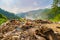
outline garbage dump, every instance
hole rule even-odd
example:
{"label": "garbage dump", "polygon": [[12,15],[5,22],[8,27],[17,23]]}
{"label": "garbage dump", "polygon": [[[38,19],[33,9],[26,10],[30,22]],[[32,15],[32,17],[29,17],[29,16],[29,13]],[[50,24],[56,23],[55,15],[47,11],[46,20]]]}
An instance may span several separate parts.
{"label": "garbage dump", "polygon": [[57,24],[49,21],[39,20],[27,20],[29,19],[25,20],[26,22],[18,20],[13,19],[15,20],[10,20],[5,23],[3,23],[0,27],[0,40],[60,40],[60,29],[57,28],[57,26],[60,26],[60,24]]}

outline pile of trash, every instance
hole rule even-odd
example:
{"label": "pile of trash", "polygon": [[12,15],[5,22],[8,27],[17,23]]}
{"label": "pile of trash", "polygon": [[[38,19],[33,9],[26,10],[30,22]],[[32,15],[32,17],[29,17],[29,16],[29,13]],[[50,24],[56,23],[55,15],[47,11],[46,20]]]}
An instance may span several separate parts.
{"label": "pile of trash", "polygon": [[[41,24],[50,24],[54,22],[40,20],[27,20],[24,22],[25,21],[15,20],[10,20],[0,26],[0,40],[58,40],[57,36],[52,29]],[[59,40],[60,40],[60,39],[59,38]]]}

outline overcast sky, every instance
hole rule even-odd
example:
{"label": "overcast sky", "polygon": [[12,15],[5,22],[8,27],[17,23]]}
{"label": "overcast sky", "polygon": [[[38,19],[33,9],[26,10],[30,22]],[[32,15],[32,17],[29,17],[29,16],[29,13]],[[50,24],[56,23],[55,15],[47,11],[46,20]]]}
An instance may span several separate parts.
{"label": "overcast sky", "polygon": [[53,1],[54,0],[0,0],[0,8],[2,8],[3,9],[14,13],[23,12],[34,10],[39,9],[50,8]]}

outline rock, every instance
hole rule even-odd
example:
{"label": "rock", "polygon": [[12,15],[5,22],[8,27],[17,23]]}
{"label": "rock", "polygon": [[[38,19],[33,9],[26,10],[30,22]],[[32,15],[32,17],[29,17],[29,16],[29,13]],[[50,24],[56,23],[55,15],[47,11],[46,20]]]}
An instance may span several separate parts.
{"label": "rock", "polygon": [[[51,28],[47,27],[45,27],[47,26],[43,24],[51,24],[53,22],[42,20],[26,20],[26,22],[22,22],[18,20],[9,20],[9,22],[6,22],[6,24],[1,25],[0,30],[0,39],[2,40],[55,40],[56,37],[56,40],[57,40],[57,39],[54,32]],[[52,39],[50,39],[50,38],[51,38]]]}

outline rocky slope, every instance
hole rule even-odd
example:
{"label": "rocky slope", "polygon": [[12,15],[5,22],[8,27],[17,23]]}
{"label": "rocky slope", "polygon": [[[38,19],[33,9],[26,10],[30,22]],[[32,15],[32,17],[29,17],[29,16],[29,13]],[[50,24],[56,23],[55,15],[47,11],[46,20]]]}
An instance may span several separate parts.
{"label": "rocky slope", "polygon": [[59,36],[60,37],[59,35],[60,35],[59,32],[60,34],[60,24],[51,22],[50,21],[42,20],[31,20],[27,19],[29,20],[25,19],[25,21],[17,20],[10,20],[0,26],[0,40],[60,40]]}

